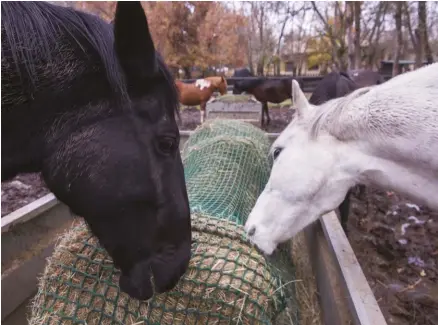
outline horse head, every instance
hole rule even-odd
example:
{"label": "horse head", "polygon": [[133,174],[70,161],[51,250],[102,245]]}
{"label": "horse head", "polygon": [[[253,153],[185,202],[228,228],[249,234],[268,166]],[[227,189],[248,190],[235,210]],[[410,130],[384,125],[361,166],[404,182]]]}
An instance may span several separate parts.
{"label": "horse head", "polygon": [[[175,117],[178,107],[177,92],[170,73],[155,49],[146,17],[140,2],[118,2],[113,27],[94,16],[43,2],[2,2],[2,55],[2,82],[2,87],[19,79],[14,64],[14,57],[32,58],[27,65],[45,63],[36,67],[36,91],[23,104],[18,100],[2,111],[2,161],[2,175],[12,175],[25,171],[42,171],[44,179],[50,190],[77,215],[83,217],[93,233],[121,270],[120,289],[137,299],[149,299],[153,294],[151,279],[153,274],[155,292],[161,293],[173,288],[187,269],[191,254],[191,229],[189,205],[179,147],[179,132]],[[3,98],[26,97],[30,77],[23,74],[24,82],[2,95],[2,105],[10,105]],[[52,51],[50,58],[36,57],[45,55],[46,47]],[[31,54],[15,52],[32,50]],[[15,62],[21,69],[22,62]],[[41,38],[32,39],[28,35]]]}
{"label": "horse head", "polygon": [[227,83],[226,79],[222,76],[220,77],[211,77],[207,78],[212,84],[214,88],[214,89],[219,91],[221,95],[223,95],[227,94]]}
{"label": "horse head", "polygon": [[321,215],[332,210],[340,204],[349,188],[353,185],[353,180],[339,171],[332,182],[328,182],[328,173],[334,172],[331,167],[339,163],[339,157],[330,150],[339,143],[331,136],[322,135],[316,139],[312,138],[309,126],[316,114],[324,109],[310,104],[299,86],[298,81],[292,80],[292,96],[297,115],[293,120],[273,143],[270,154],[273,158],[274,162],[269,179],[251,212],[245,225],[245,229],[253,242],[267,254],[271,254],[279,244],[291,238],[305,227],[314,221]]}

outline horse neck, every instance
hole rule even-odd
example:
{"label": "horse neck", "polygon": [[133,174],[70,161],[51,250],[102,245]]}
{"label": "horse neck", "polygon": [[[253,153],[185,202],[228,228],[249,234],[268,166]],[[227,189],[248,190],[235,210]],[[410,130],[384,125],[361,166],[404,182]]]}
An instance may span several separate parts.
{"label": "horse neck", "polygon": [[438,209],[438,202],[436,199],[436,193],[438,193],[438,183],[437,170],[422,164],[380,156],[376,155],[370,145],[356,142],[348,145],[344,150],[346,162],[343,164],[349,165],[348,170],[354,170],[356,183],[374,186],[384,189],[391,190],[411,198],[420,204],[424,204],[433,209]]}

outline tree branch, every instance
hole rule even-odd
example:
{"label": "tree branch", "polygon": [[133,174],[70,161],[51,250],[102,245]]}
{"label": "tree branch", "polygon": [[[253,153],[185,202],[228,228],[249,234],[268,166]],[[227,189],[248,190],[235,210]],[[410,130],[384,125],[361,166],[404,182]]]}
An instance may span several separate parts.
{"label": "tree branch", "polygon": [[407,2],[403,2],[403,9],[404,9],[406,25],[410,36],[413,47],[416,48],[417,46],[417,41],[412,29],[411,24],[410,12],[409,11],[408,4]]}

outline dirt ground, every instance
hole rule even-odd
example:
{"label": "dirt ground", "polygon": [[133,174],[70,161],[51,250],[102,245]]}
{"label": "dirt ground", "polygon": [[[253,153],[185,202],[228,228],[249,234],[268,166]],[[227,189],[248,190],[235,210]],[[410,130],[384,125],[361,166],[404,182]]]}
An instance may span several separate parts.
{"label": "dirt ground", "polygon": [[[416,206],[410,201],[392,192],[384,192],[368,188],[365,197],[353,196],[352,210],[348,226],[350,241],[388,324],[407,325],[438,325],[438,213],[433,213],[425,208]],[[19,175],[11,181],[2,183],[2,216],[42,196],[48,192],[38,174]],[[286,107],[270,108],[271,123],[265,130],[269,132],[281,132],[293,117],[293,111]],[[194,130],[200,121],[200,113],[198,109],[186,108],[181,112],[180,130]]]}
{"label": "dirt ground", "polygon": [[45,186],[40,174],[31,173],[33,174],[25,174],[19,175],[7,182],[2,182],[1,189],[1,215],[2,217],[21,207],[26,205],[50,192]]}

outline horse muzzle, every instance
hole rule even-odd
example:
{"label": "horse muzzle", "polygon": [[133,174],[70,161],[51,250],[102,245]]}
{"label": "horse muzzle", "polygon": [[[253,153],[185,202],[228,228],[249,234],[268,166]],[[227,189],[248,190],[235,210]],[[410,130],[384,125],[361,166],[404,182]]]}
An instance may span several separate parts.
{"label": "horse muzzle", "polygon": [[133,298],[141,300],[146,300],[152,297],[154,293],[163,293],[172,290],[177,284],[186,271],[188,267],[191,255],[191,240],[180,245],[176,251],[171,255],[163,255],[157,254],[151,258],[136,263],[126,275],[123,271],[118,282],[121,290],[129,295]]}

